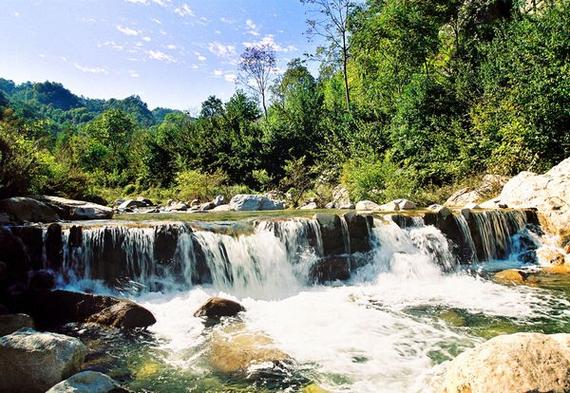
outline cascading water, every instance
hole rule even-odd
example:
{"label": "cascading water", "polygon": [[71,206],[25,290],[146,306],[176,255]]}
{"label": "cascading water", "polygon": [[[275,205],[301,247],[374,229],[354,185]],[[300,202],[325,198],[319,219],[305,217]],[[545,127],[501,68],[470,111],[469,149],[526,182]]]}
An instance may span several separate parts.
{"label": "cascading water", "polygon": [[[550,325],[543,325],[546,313],[554,324],[565,324],[570,303],[536,288],[502,286],[462,271],[460,264],[508,257],[511,252],[520,253],[527,218],[524,213],[472,211],[469,215],[460,214],[428,226],[420,216],[397,225],[390,219],[358,220],[362,217],[268,220],[255,221],[246,231],[231,233],[173,223],[129,227],[122,224],[82,228],[81,234],[69,227],[62,230],[63,256],[62,282],[80,288],[95,280],[113,287],[125,288],[125,278],[138,288],[136,300],[152,311],[158,322],[150,328],[159,340],[155,359],[166,372],[152,378],[153,391],[187,391],[189,383],[198,391],[225,391],[201,388],[199,382],[176,382],[191,373],[191,381],[209,379],[212,372],[208,367],[208,343],[212,330],[191,314],[210,296],[219,295],[237,300],[247,308],[241,319],[248,331],[261,332],[272,339],[277,347],[295,359],[296,372],[332,392],[430,392],[427,382],[434,366],[482,340],[490,329],[524,330],[533,328],[548,331]],[[335,268],[349,271],[349,278],[343,282],[335,281]],[[280,387],[267,391],[297,391]],[[318,286],[329,279],[334,282]],[[465,261],[458,254],[468,255]]]}

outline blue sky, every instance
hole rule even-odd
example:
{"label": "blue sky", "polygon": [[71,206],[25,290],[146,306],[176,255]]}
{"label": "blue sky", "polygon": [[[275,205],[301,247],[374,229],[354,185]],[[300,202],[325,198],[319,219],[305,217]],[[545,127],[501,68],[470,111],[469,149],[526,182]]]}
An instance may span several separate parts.
{"label": "blue sky", "polygon": [[229,98],[234,90],[239,55],[246,46],[264,43],[272,46],[276,50],[281,70],[289,60],[314,50],[314,44],[308,43],[303,33],[306,29],[304,6],[297,0],[2,0],[0,15],[0,36],[2,40],[2,54],[0,58],[0,76],[17,82],[50,80],[62,83],[73,92],[93,98],[121,98],[134,94],[140,95],[152,108],[158,106],[195,110],[207,96],[214,94],[224,99]]}

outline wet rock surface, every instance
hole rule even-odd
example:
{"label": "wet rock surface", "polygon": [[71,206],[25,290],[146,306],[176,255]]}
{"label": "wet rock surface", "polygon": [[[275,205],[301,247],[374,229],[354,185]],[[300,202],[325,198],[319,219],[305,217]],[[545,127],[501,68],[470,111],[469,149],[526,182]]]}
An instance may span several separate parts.
{"label": "wet rock surface", "polygon": [[0,392],[43,393],[61,380],[70,376],[79,370],[86,354],[86,348],[78,339],[54,333],[40,333],[30,329],[24,329],[0,338]]}
{"label": "wet rock surface", "polygon": [[204,317],[208,318],[215,319],[223,317],[232,317],[237,316],[241,312],[246,310],[241,304],[231,300],[218,297],[212,297],[205,302],[199,309],[195,311],[193,315],[196,317]]}
{"label": "wet rock surface", "polygon": [[32,319],[29,315],[23,314],[5,314],[0,316],[0,336],[4,336],[15,332],[20,329],[25,328],[34,329],[34,323]]}
{"label": "wet rock surface", "polygon": [[46,393],[127,393],[127,389],[122,389],[119,384],[108,376],[99,372],[89,371],[84,371],[74,375],[50,388]]}
{"label": "wet rock surface", "polygon": [[59,290],[34,294],[29,296],[27,307],[37,324],[42,327],[56,327],[69,322],[92,322],[117,328],[131,329],[147,327],[157,322],[151,312],[131,301],[114,297]]}

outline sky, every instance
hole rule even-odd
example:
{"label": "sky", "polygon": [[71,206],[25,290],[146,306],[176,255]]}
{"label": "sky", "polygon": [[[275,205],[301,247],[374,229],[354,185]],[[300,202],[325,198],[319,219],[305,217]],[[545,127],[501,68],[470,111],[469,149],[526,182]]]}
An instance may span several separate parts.
{"label": "sky", "polygon": [[239,54],[248,46],[267,44],[273,47],[279,60],[279,67],[282,71],[289,60],[314,51],[315,43],[308,42],[305,34],[305,9],[299,0],[1,0],[0,19],[1,54],[0,59],[0,77],[13,80],[19,83],[26,81],[42,82],[48,80],[62,83],[74,93],[91,98],[122,98],[137,94],[153,108],[158,106],[195,111],[210,94],[226,100],[234,93]]}

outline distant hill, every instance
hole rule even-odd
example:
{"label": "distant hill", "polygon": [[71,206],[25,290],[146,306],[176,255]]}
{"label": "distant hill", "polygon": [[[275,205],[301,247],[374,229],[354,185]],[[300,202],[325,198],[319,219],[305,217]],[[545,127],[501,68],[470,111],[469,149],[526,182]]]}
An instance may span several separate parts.
{"label": "distant hill", "polygon": [[47,118],[62,126],[69,125],[80,125],[90,121],[108,109],[120,109],[128,113],[142,126],[149,127],[161,123],[166,115],[178,111],[166,108],[157,108],[151,111],[146,104],[140,97],[135,95],[122,99],[92,99],[74,94],[59,83],[46,81],[41,83],[26,82],[21,84],[17,84],[10,80],[0,78],[0,101],[7,100],[10,106],[27,118],[43,119]]}

